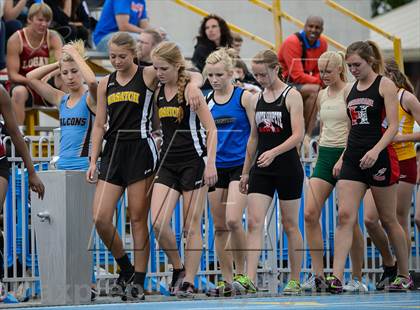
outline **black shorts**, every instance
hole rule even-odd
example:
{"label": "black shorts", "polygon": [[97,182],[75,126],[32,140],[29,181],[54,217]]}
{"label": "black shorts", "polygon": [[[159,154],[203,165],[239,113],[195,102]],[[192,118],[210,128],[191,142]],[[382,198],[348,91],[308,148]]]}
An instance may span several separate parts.
{"label": "black shorts", "polygon": [[302,189],[304,177],[304,173],[302,168],[300,165],[295,168],[295,174],[287,176],[281,175],[281,171],[277,174],[263,174],[255,173],[254,167],[251,171],[249,179],[248,194],[254,193],[258,193],[273,197],[276,190],[280,200],[292,200],[301,198],[302,193]]}
{"label": "black shorts", "polygon": [[7,180],[9,179],[10,171],[10,164],[7,158],[8,157],[2,157],[4,158],[0,159],[0,177],[2,177]]}
{"label": "black shorts", "polygon": [[235,181],[239,181],[241,176],[242,172],[243,165],[239,165],[241,166],[237,166],[228,168],[217,168],[218,181],[217,182],[215,186],[215,188],[222,188],[227,189],[229,186],[230,182]]}
{"label": "black shorts", "polygon": [[204,172],[206,163],[202,157],[197,159],[188,161],[187,162],[169,163],[166,162],[160,166],[159,170],[155,178],[155,182],[158,183],[163,184],[181,193],[184,191],[189,191],[200,188],[204,185]]}
{"label": "black shorts", "polygon": [[341,180],[349,180],[361,182],[369,186],[384,187],[392,185],[398,182],[400,174],[398,158],[392,146],[389,146],[380,153],[377,160],[374,165],[370,168],[362,170],[360,167],[360,160],[364,155],[366,153],[354,152],[348,149],[344,152],[342,167],[339,178]]}
{"label": "black shorts", "polygon": [[158,163],[158,154],[156,146],[152,138],[146,138],[148,139],[130,140],[121,140],[117,143],[114,141],[107,141],[102,154],[98,178],[106,182],[116,185],[124,187],[151,176],[156,170]]}

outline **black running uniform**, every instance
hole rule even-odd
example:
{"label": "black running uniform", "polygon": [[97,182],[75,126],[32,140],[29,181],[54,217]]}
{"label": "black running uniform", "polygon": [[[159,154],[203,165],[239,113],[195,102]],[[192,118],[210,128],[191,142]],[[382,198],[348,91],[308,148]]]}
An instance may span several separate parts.
{"label": "black running uniform", "polygon": [[[196,113],[190,110],[190,107],[184,104],[180,105],[178,101],[178,93],[170,100],[165,99],[164,86],[162,86],[159,91],[157,99],[158,114],[160,119],[163,135],[163,142],[161,152],[161,163],[156,178],[156,183],[161,183],[180,192],[193,190],[204,186],[203,177],[206,161],[207,152],[206,147],[206,135],[204,130]],[[177,120],[180,115],[180,121]]]}
{"label": "black running uniform", "polygon": [[360,161],[363,156],[378,143],[386,129],[386,115],[384,99],[379,92],[379,87],[382,76],[378,75],[370,87],[362,91],[357,90],[358,81],[354,84],[347,98],[347,113],[351,121],[351,127],[348,138],[347,147],[343,156],[343,163],[340,175],[340,179],[357,181],[367,184],[369,186],[377,186],[382,187],[391,185],[397,182],[399,178],[399,166],[397,156],[391,144],[380,153],[377,160],[374,165],[370,168],[362,170],[360,167]]}
{"label": "black running uniform", "polygon": [[157,166],[158,156],[157,149],[153,139],[151,136],[152,116],[153,107],[152,103],[153,91],[147,88],[143,78],[143,68],[139,67],[137,71],[131,80],[124,86],[120,85],[116,78],[116,72],[112,73],[109,77],[106,94],[108,121],[109,127],[104,137],[107,141],[101,159],[99,178],[107,182],[124,187],[128,185],[144,179],[153,174]]}
{"label": "black running uniform", "polygon": [[[248,193],[258,193],[273,197],[276,190],[280,200],[290,200],[297,199],[301,197],[304,174],[298,153],[296,147],[284,153],[278,155],[268,167],[259,167],[255,163],[250,172],[250,176]],[[286,106],[286,97],[291,88],[287,86],[280,96],[272,103],[267,103],[262,95],[257,102],[255,119],[258,133],[257,158],[264,152],[274,148],[283,143],[292,135],[291,121],[290,114]]]}

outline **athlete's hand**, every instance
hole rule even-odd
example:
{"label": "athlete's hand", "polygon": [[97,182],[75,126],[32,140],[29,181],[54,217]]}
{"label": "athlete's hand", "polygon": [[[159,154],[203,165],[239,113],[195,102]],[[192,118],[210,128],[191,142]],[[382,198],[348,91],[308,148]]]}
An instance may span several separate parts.
{"label": "athlete's hand", "polygon": [[342,166],[343,161],[341,156],[338,161],[336,163],[333,168],[333,174],[334,178],[338,178],[339,177]]}
{"label": "athlete's hand", "polygon": [[272,150],[269,150],[265,152],[258,157],[257,162],[258,167],[266,167],[270,165],[273,161],[275,159],[276,155]]}
{"label": "athlete's hand", "polygon": [[37,193],[38,193],[38,197],[41,199],[43,199],[45,191],[45,189],[44,185],[40,179],[39,179],[38,175],[35,172],[29,175],[29,186],[31,190]]}
{"label": "athlete's hand", "polygon": [[204,183],[210,187],[215,185],[217,181],[218,177],[217,176],[217,170],[214,163],[213,164],[209,163],[206,166],[204,173]]}
{"label": "athlete's hand", "polygon": [[239,187],[239,191],[243,194],[247,194],[248,192],[248,186],[249,178],[249,174],[242,174],[240,178]]}
{"label": "athlete's hand", "polygon": [[67,54],[73,58],[77,55],[79,55],[79,53],[76,48],[73,45],[67,44],[65,45],[64,45],[62,49],[62,53],[63,53]]}
{"label": "athlete's hand", "polygon": [[373,149],[372,149],[367,152],[366,153],[360,161],[360,167],[362,170],[370,168],[374,165],[379,155],[377,151]]}
{"label": "athlete's hand", "polygon": [[185,92],[186,99],[187,105],[189,105],[192,111],[196,111],[199,107],[201,104],[205,104],[205,99],[201,90],[197,87],[195,85],[187,84]]}
{"label": "athlete's hand", "polygon": [[88,170],[87,170],[86,174],[86,178],[87,182],[92,183],[97,183],[97,168],[96,164],[93,164],[91,163]]}

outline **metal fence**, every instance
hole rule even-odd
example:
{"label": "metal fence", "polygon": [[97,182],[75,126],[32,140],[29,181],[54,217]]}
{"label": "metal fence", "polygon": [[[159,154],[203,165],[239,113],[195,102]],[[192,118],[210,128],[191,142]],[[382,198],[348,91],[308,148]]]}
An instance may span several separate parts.
{"label": "metal fence", "polygon": [[[11,174],[9,180],[9,187],[3,211],[3,245],[2,280],[10,290],[17,291],[23,296],[33,296],[39,294],[40,287],[38,266],[35,243],[36,236],[32,225],[33,221],[27,175],[21,158],[17,156],[8,136],[4,140],[10,151]],[[258,287],[272,293],[277,293],[287,279],[290,272],[287,251],[287,238],[282,228],[278,203],[275,198],[268,212],[265,225],[264,243],[258,270]],[[217,262],[217,256],[214,245],[214,233],[213,222],[207,205],[204,212],[202,229],[203,239],[203,253],[199,270],[195,285],[200,289],[204,290],[214,285],[221,275]],[[166,256],[159,248],[149,221],[150,241],[151,250],[146,281],[146,289],[167,294],[167,284],[171,279],[171,267]],[[111,283],[117,276],[117,265],[110,252],[108,252],[92,226],[92,241],[86,248],[87,252],[92,250],[97,284],[104,292],[108,292]],[[321,219],[324,241],[326,267],[325,272],[332,271],[333,238],[337,215],[335,191],[325,204]],[[56,133],[52,137],[25,137],[37,170],[51,169],[49,163],[54,154],[54,144],[57,150],[58,140]],[[378,252],[370,241],[363,223],[363,205],[358,216],[364,236],[364,266],[363,271],[366,283],[370,288],[382,271],[382,261]],[[127,198],[125,193],[116,209],[115,223],[129,255],[133,258],[133,244],[130,225],[127,219],[126,204]],[[419,232],[414,224],[415,204],[415,196],[413,192],[413,206],[410,216],[412,231],[412,245],[409,265],[411,270],[420,271],[420,239]],[[184,240],[182,236],[183,218],[179,203],[172,217],[172,225],[177,237],[181,256],[184,257]],[[307,176],[312,170],[315,156],[312,140],[308,156],[302,156],[302,162]],[[303,207],[308,188],[306,176],[300,211],[299,225],[303,236],[305,236],[303,213]],[[305,250],[302,272],[302,281],[306,272],[310,272],[310,252]],[[346,267],[346,277],[348,277],[351,268],[350,261]],[[304,249],[308,248],[304,237]],[[246,215],[244,215],[244,225],[246,225]]]}

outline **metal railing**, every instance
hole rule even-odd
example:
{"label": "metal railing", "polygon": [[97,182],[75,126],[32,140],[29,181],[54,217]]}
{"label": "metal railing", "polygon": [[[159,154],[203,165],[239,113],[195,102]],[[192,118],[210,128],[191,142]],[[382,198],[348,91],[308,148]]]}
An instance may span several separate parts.
{"label": "metal railing", "polygon": [[393,42],[394,53],[394,57],[401,71],[404,72],[403,57],[402,51],[401,40],[398,36],[393,35],[381,29],[372,23],[344,7],[340,5],[334,1],[330,0],[323,0],[327,5],[341,13],[348,16],[360,24],[374,31],[383,36],[389,40]]}
{"label": "metal railing", "polygon": [[[33,296],[40,293],[39,274],[35,243],[36,236],[34,232],[27,178],[22,160],[16,154],[12,144],[10,160],[11,166],[9,189],[4,207],[3,220],[4,239],[3,252],[3,264],[4,274],[2,280],[7,286],[9,290],[16,291],[23,288],[27,295]],[[258,287],[270,293],[278,293],[290,274],[287,249],[287,239],[280,220],[280,209],[276,198],[267,214],[265,224],[264,243],[258,270]],[[213,223],[208,206],[206,206],[202,224],[203,244],[203,253],[198,274],[196,278],[196,287],[205,291],[220,279],[221,273],[217,265],[217,254],[214,247],[214,232]],[[167,294],[172,273],[168,259],[155,240],[151,222],[149,221],[151,251],[146,282],[147,289]],[[105,292],[109,292],[110,283],[117,277],[117,265],[111,254],[105,247],[92,226],[93,242],[85,251],[93,251],[95,271],[98,286]],[[332,272],[334,233],[337,215],[336,197],[334,191],[325,204],[321,219],[325,250],[325,272]],[[370,241],[363,223],[363,206],[359,214],[359,220],[362,228],[364,240],[364,268],[365,282],[371,289],[382,271],[382,260],[378,252]],[[131,230],[126,211],[127,198],[125,193],[116,209],[114,221],[129,255],[133,259],[133,245]],[[57,136],[26,138],[28,144],[37,146],[37,154],[47,154],[47,157],[32,157],[39,170],[49,169],[49,163],[54,153],[54,142],[59,140]],[[410,270],[420,271],[420,237],[417,228],[412,226],[413,239],[409,264]],[[182,211],[178,205],[172,217],[172,226],[176,234],[181,256],[184,257],[184,240],[182,234]],[[316,156],[312,147],[317,141],[312,141],[307,155],[302,156],[302,161],[307,177],[311,173]],[[306,177],[300,209],[299,227],[305,237],[303,213],[305,200],[310,191]],[[307,245],[306,238],[304,238],[304,259],[302,265],[302,281],[305,272],[310,272],[311,261]],[[348,263],[345,268],[347,280],[350,274],[351,263]],[[6,145],[10,145],[10,138],[6,137]],[[413,192],[413,203],[415,207],[415,196]],[[244,226],[247,218],[244,214]],[[34,147],[29,147],[32,153]]]}
{"label": "metal railing", "polygon": [[[264,39],[256,35],[255,35],[248,31],[239,27],[234,24],[227,22],[228,25],[231,30],[240,34],[252,40],[265,46],[270,49],[274,49],[276,47],[271,42]],[[192,12],[204,17],[209,15],[210,13],[186,1],[182,0],[171,0],[175,3],[191,11]]]}
{"label": "metal railing", "polygon": [[[281,0],[272,0],[272,5],[270,5],[265,2],[261,0],[247,0],[250,2],[262,8],[267,10],[273,14],[275,33],[275,37],[276,47],[277,51],[279,47],[283,42],[283,37],[281,23],[281,19],[283,18],[288,21],[296,25],[297,27],[302,28],[304,27],[304,23],[298,19],[290,15],[281,9]],[[328,36],[323,34],[322,36],[326,39],[329,44],[340,50],[345,50],[345,46],[336,41]]]}

